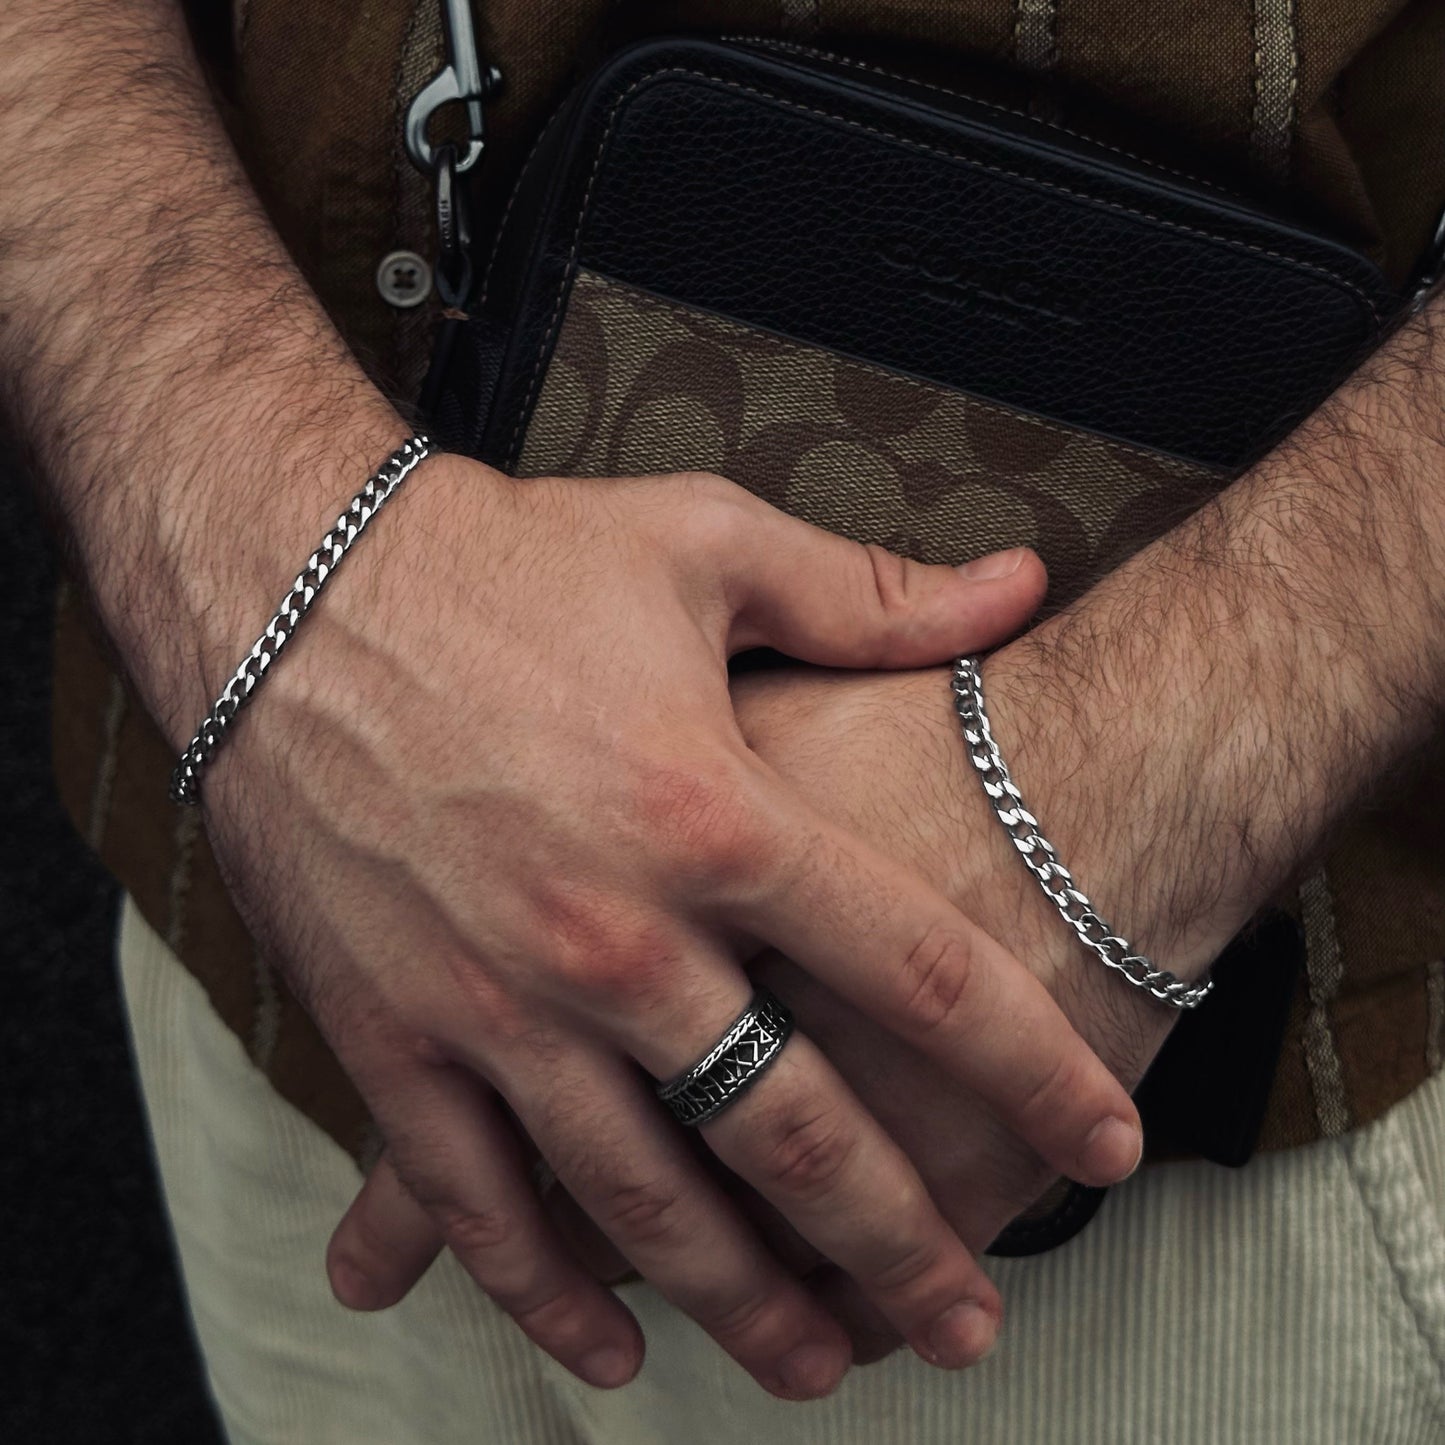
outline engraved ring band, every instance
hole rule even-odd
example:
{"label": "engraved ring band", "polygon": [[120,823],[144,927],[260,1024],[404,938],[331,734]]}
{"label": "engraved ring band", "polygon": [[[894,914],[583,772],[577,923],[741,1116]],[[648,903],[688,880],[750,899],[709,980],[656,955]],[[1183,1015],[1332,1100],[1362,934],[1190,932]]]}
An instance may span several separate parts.
{"label": "engraved ring band", "polygon": [[739,1097],[771,1065],[794,1030],[794,1016],[772,992],[761,988],[716,1044],[694,1064],[670,1080],[657,1085],[656,1092],[679,1122],[696,1127],[717,1115]]}

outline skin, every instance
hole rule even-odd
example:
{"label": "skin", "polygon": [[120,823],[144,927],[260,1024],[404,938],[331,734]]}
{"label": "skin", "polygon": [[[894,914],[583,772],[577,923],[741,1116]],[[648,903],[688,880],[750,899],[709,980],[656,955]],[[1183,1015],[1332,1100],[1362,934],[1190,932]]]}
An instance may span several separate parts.
{"label": "skin", "polygon": [[[629,1311],[581,1267],[529,1188],[514,1119],[605,1235],[767,1389],[793,1399],[826,1393],[849,1366],[850,1340],[831,1310],[800,1284],[653,1099],[646,1079],[683,1069],[708,1047],[751,995],[744,961],[772,947],[984,1098],[1057,1169],[1095,1183],[1126,1176],[1142,1148],[1133,1102],[1033,974],[925,878],[820,809],[748,745],[732,709],[727,658],[762,644],[829,668],[916,668],[1009,635],[1037,604],[1043,575],[1027,553],[973,572],[923,566],[810,529],[715,476],[514,483],[477,463],[450,456],[427,461],[357,547],[204,778],[205,829],[242,917],[319,1024],[380,1122],[397,1183],[482,1286],[541,1347],[593,1384],[620,1385],[639,1367],[643,1345]],[[326,525],[409,428],[349,355],[282,249],[224,138],[172,7],[161,0],[7,0],[0,26],[0,397],[119,663],[178,752]],[[850,1277],[893,1330],[939,1367],[971,1364],[992,1344],[1000,1300],[909,1160],[819,1048],[802,1034],[747,1099],[699,1131],[706,1149]],[[352,1304],[374,1301],[341,1254],[332,1277]]]}

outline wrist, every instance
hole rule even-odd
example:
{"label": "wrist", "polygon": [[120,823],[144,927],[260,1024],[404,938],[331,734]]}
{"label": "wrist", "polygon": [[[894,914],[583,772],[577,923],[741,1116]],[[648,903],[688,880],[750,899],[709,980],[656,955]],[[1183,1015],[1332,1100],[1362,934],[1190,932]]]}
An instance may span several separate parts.
{"label": "wrist", "polygon": [[[1177,1019],[1177,1014],[1103,965],[1079,940],[1024,862],[999,819],[957,735],[961,797],[956,825],[965,846],[955,849],[959,864],[949,891],[954,901],[989,933],[1005,944],[1047,987],[1076,1029],[1126,1087],[1133,1089]],[[1001,751],[1013,773],[1015,753],[1031,751],[1057,756],[1035,734],[1028,749],[1008,741],[1036,724],[1041,708],[1024,693],[1024,680],[1002,653],[994,653],[983,663],[989,717]],[[1080,849],[1078,877],[1112,878],[1118,855],[1092,832]],[[1063,789],[1080,782],[1072,772],[1029,769],[1047,793],[1046,777],[1057,776]],[[1038,803],[1041,829],[1053,840],[1047,803]],[[1060,860],[1073,870],[1074,862],[1058,844]],[[947,706],[955,734],[959,729],[951,704]],[[1027,786],[1019,783],[1028,804],[1034,806]],[[1013,706],[1001,706],[1001,694],[1008,694]]]}
{"label": "wrist", "polygon": [[0,127],[12,163],[0,201],[0,408],[24,449],[123,666],[173,743],[184,742],[322,535],[368,473],[409,431],[352,357],[271,227],[223,131],[192,53],[179,7],[163,3],[63,6],[64,24],[39,0],[14,0],[0,19],[0,66],[8,99]]}
{"label": "wrist", "polygon": [[[1041,831],[1109,927],[1158,966],[1190,981],[1201,976],[1237,929],[1232,900],[1179,885],[1179,861],[1161,822],[1162,800],[1155,799],[1149,779],[1154,763],[1138,703],[1110,697],[1108,681],[1097,675],[1078,685],[1043,627],[985,659],[981,666],[988,715],[998,747]],[[1015,853],[1015,859],[1056,927],[1080,947],[1054,905]],[[1007,843],[1007,834],[989,808],[993,828]],[[1188,865],[1196,872],[1207,872],[1207,863],[1197,859]]]}
{"label": "wrist", "polygon": [[[103,510],[76,532],[76,550],[100,619],[138,693],[176,751],[183,747],[317,545],[372,471],[409,432],[402,420],[381,398],[360,397],[353,415],[322,431],[282,428],[274,412],[271,426],[231,438],[203,431],[207,445],[146,468],[115,489],[126,501],[127,519],[107,528]],[[120,532],[125,546],[111,546],[105,537]],[[255,444],[270,429],[266,446]]]}
{"label": "wrist", "polygon": [[[336,560],[323,597],[293,624],[284,662],[268,667],[266,695],[207,771],[206,792],[224,810],[234,810],[258,780],[282,778],[295,803],[329,807],[337,757],[354,750],[371,762],[383,756],[406,777],[410,766],[427,768],[432,760],[412,748],[462,696],[482,703],[490,688],[467,682],[443,658],[488,647],[486,631],[495,609],[480,604],[493,562],[512,555],[501,542],[501,514],[515,489],[509,478],[463,457],[432,452],[411,463],[385,503],[386,517],[372,517],[364,538],[355,533],[344,567]],[[373,457],[346,483],[344,503],[335,505],[318,528],[334,529],[338,515],[385,458]],[[206,708],[245,654],[232,642],[218,671],[223,676],[205,689]],[[245,637],[260,633],[261,625],[252,620]],[[309,767],[320,749],[325,767]],[[471,626],[457,627],[453,620],[471,616]],[[286,567],[288,583],[298,565],[294,559]],[[318,529],[309,534],[311,549],[321,539]],[[195,719],[184,724],[188,743]]]}

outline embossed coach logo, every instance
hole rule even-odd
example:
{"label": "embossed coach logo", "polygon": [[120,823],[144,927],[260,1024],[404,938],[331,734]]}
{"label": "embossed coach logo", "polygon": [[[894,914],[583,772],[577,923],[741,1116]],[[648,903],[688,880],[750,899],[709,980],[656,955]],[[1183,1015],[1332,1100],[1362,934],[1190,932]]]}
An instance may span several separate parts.
{"label": "embossed coach logo", "polygon": [[882,237],[874,245],[874,253],[887,267],[910,276],[924,295],[943,304],[987,312],[1008,324],[1019,325],[1031,318],[1043,318],[1072,327],[1084,325],[1084,318],[1069,308],[1069,299],[1054,293],[1034,274],[1022,268],[986,268],[942,246],[903,237]]}

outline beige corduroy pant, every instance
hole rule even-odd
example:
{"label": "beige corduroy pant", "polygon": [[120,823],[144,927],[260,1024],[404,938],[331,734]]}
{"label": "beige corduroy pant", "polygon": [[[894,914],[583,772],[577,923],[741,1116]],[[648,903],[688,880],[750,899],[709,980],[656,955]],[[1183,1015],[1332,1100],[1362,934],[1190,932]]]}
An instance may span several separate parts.
{"label": "beige corduroy pant", "polygon": [[1445,1440],[1445,1077],[1439,1076],[1370,1128],[1228,1171],[1199,1163],[1149,1169],[1112,1193],[1099,1217],[1069,1246],[1035,1259],[990,1262],[1007,1304],[1006,1326],[992,1358],[958,1376],[931,1370],[906,1352],[850,1374],[833,1398],[805,1406],[772,1400],[644,1283],[622,1289],[648,1337],[648,1359],[638,1379],[619,1392],[590,1391],[536,1351],[446,1256],[394,1311],[354,1316],[333,1303],[322,1267],[325,1242],[360,1182],[354,1164],[325,1134],[277,1096],[161,940],[128,901],[121,921],[120,960],[141,1077],[199,1341],[231,1445],[970,1445],[1441,1445]]}

